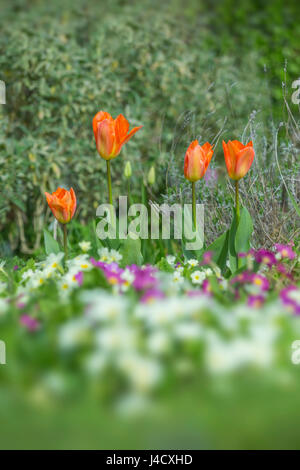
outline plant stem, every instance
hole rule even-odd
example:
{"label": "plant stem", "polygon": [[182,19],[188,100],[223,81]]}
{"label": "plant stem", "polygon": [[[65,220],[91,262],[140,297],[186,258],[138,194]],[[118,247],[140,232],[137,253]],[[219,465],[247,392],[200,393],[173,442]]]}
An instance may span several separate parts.
{"label": "plant stem", "polygon": [[[236,219],[237,227],[238,227],[240,220],[240,211],[239,192],[239,184],[237,179],[235,182],[235,194],[236,212]],[[239,270],[240,265],[242,264],[237,252],[236,256],[237,258],[237,267]]]}
{"label": "plant stem", "polygon": [[196,217],[196,197],[195,186],[195,182],[192,182],[192,206],[193,220],[193,224],[195,229],[197,228]]}
{"label": "plant stem", "polygon": [[240,210],[239,193],[239,183],[237,179],[235,182],[235,195],[236,209],[236,213],[237,225],[239,224],[240,218]]}
{"label": "plant stem", "polygon": [[130,206],[131,204],[131,193],[130,182],[130,178],[128,178],[128,202]]}
{"label": "plant stem", "polygon": [[112,190],[111,179],[110,162],[109,160],[106,161],[107,165],[107,178],[108,188],[109,204],[113,205],[112,196]]}
{"label": "plant stem", "polygon": [[68,256],[68,251],[67,234],[67,225],[65,224],[63,224],[64,241],[64,245],[65,259],[65,263],[66,263]]}

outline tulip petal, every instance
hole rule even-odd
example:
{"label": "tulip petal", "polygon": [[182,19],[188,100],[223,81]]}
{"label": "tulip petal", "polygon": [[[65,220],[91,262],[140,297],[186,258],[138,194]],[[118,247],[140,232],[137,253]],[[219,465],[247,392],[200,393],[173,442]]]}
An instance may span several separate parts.
{"label": "tulip petal", "polygon": [[121,146],[127,142],[128,142],[131,137],[139,130],[144,126],[137,126],[139,127],[134,127],[129,133],[126,137],[125,135],[125,137],[121,143]]}
{"label": "tulip petal", "polygon": [[113,120],[112,116],[108,113],[103,111],[100,111],[94,116],[93,121],[93,130],[95,138],[95,140],[97,140],[98,124],[100,122],[104,120],[105,119],[112,121]]}
{"label": "tulip petal", "polygon": [[237,161],[235,170],[235,174],[236,178],[234,179],[240,179],[246,175],[250,168],[253,162],[255,153],[253,147],[247,147],[243,149],[237,154]]}
{"label": "tulip petal", "polygon": [[110,159],[111,156],[115,147],[116,140],[115,137],[114,122],[106,119],[98,123],[97,140],[96,138],[97,149],[101,157],[107,160]]}
{"label": "tulip petal", "polygon": [[125,139],[129,130],[129,123],[127,119],[121,114],[117,116],[117,117],[115,120],[115,131],[117,140],[119,143],[123,141],[124,137]]}
{"label": "tulip petal", "polygon": [[230,154],[229,151],[228,146],[224,141],[222,142],[224,154],[225,160],[226,165],[229,176],[232,177],[233,165],[232,159]]}

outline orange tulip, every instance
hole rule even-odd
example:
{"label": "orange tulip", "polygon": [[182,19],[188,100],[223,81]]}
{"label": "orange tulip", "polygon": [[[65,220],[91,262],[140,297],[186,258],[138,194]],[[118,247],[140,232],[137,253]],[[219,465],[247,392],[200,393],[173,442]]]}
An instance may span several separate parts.
{"label": "orange tulip", "polygon": [[211,160],[213,153],[212,145],[207,142],[202,146],[200,146],[198,140],[194,140],[190,145],[185,155],[184,166],[184,174],[185,178],[192,182],[196,182],[204,176]]}
{"label": "orange tulip", "polygon": [[125,117],[121,114],[114,120],[110,114],[101,110],[95,116],[93,120],[93,130],[95,138],[97,150],[100,156],[106,160],[110,160],[116,157],[120,152],[122,147],[137,131],[144,126],[134,127],[129,133],[129,123]]}
{"label": "orange tulip", "polygon": [[76,195],[72,187],[69,192],[65,189],[59,187],[54,193],[50,194],[46,192],[45,193],[47,200],[49,206],[53,214],[58,221],[63,224],[69,223],[75,213],[76,207]]}
{"label": "orange tulip", "polygon": [[253,147],[252,141],[245,145],[240,142],[236,140],[232,141],[229,140],[227,144],[223,141],[223,146],[225,161],[230,178],[237,181],[246,175],[252,165],[255,154]]}

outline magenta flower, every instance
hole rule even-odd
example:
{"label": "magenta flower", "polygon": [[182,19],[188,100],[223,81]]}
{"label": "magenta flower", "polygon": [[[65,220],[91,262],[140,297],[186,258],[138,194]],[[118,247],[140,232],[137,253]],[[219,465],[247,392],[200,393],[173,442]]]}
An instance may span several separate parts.
{"label": "magenta flower", "polygon": [[276,266],[277,271],[282,274],[286,277],[291,280],[293,280],[293,277],[291,273],[290,273],[285,265],[281,263],[277,263]]}
{"label": "magenta flower", "polygon": [[276,257],[275,256],[273,252],[263,249],[258,250],[251,253],[255,256],[254,257],[256,262],[265,264],[270,267],[271,267],[277,263]]}
{"label": "magenta flower", "polygon": [[83,280],[83,273],[84,272],[80,271],[74,276],[76,281],[77,281],[79,286],[82,286]]}
{"label": "magenta flower", "polygon": [[208,279],[205,279],[202,284],[202,289],[205,294],[209,296],[212,296],[212,292],[211,285]]}
{"label": "magenta flower", "polygon": [[202,265],[207,265],[211,263],[213,255],[213,252],[212,251],[208,251],[203,254],[203,258],[201,264]]}
{"label": "magenta flower", "polygon": [[230,283],[241,283],[239,284],[250,283],[259,286],[262,291],[265,291],[269,289],[270,285],[269,280],[264,276],[260,274],[254,273],[248,271],[244,271],[244,272],[239,274],[232,279]]}
{"label": "magenta flower", "polygon": [[270,285],[269,281],[265,276],[258,274],[254,273],[251,277],[251,283],[260,287],[262,291],[265,291],[269,290]]}
{"label": "magenta flower", "polygon": [[23,314],[20,318],[20,322],[28,331],[33,332],[37,330],[40,326],[40,323],[34,318],[26,314]]}
{"label": "magenta flower", "polygon": [[13,267],[14,272],[15,271],[19,269],[19,267],[20,266],[16,265],[14,266]]}
{"label": "magenta flower", "polygon": [[260,295],[250,295],[248,298],[247,305],[251,307],[258,308],[262,306],[265,300],[264,296]]}
{"label": "magenta flower", "polygon": [[[199,290],[190,290],[186,292],[187,296],[190,297],[198,297],[203,295],[203,291],[202,291],[198,289]],[[207,281],[208,282],[207,280],[204,280],[204,284]],[[203,289],[203,284],[202,287]]]}
{"label": "magenta flower", "polygon": [[141,290],[153,288],[157,283],[159,281],[155,278],[154,274],[155,274],[157,270],[152,266],[148,265],[143,267],[140,267],[136,265],[132,265],[127,267],[131,273],[132,272],[134,274],[135,278],[132,284],[135,289],[137,290]]}
{"label": "magenta flower", "polygon": [[287,258],[291,260],[295,259],[296,255],[296,253],[292,250],[291,245],[275,244],[275,248],[277,251],[277,253],[280,253],[282,257],[283,258]]}
{"label": "magenta flower", "polygon": [[123,282],[121,276],[124,271],[124,270],[119,267],[117,263],[108,263],[110,264],[101,261],[97,261],[93,258],[90,259],[91,263],[96,267],[100,268],[104,274],[109,284],[114,285],[122,284]]}
{"label": "magenta flower", "polygon": [[282,303],[294,312],[294,313],[299,314],[300,314],[300,290],[297,286],[293,285],[285,288],[280,292],[280,296]]}
{"label": "magenta flower", "polygon": [[143,303],[151,303],[157,299],[161,299],[165,297],[164,293],[160,290],[155,288],[150,288],[152,289],[147,290],[142,296],[140,300]]}

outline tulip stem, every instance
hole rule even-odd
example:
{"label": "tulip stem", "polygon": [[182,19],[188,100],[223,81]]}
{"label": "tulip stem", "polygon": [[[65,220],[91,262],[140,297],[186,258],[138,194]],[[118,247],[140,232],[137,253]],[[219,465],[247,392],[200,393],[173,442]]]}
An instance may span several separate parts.
{"label": "tulip stem", "polygon": [[109,160],[106,161],[107,165],[107,178],[108,188],[109,204],[113,205],[112,196],[112,190],[111,179],[110,162]]}
{"label": "tulip stem", "polygon": [[240,218],[240,210],[239,193],[239,183],[237,179],[235,182],[235,193],[236,211],[236,217],[237,225],[239,224]]}
{"label": "tulip stem", "polygon": [[192,206],[193,220],[193,224],[195,229],[197,228],[196,219],[196,195],[195,186],[195,182],[192,182]]}
{"label": "tulip stem", "polygon": [[65,224],[63,224],[64,241],[64,245],[65,259],[65,263],[67,262],[68,254],[68,248],[67,231],[67,225]]}
{"label": "tulip stem", "polygon": [[130,178],[128,178],[128,200],[130,206],[131,204],[131,191],[130,182]]}

